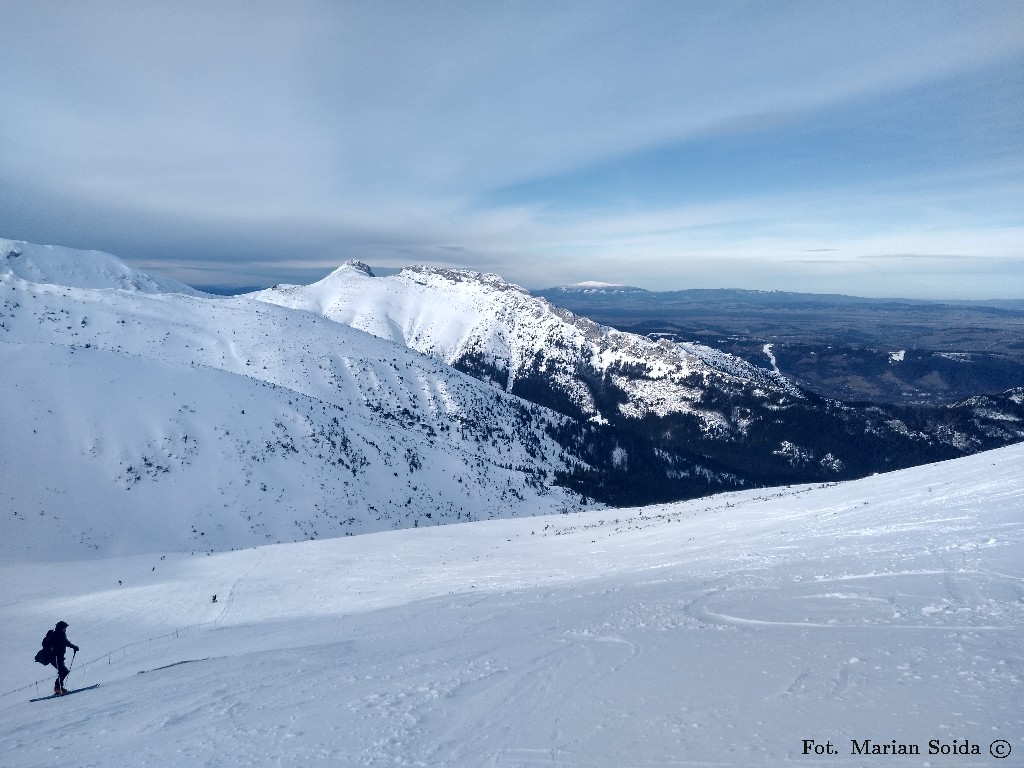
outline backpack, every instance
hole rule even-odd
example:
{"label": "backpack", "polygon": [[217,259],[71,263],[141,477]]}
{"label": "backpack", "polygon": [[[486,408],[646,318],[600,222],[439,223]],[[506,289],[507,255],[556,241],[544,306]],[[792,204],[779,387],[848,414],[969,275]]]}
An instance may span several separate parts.
{"label": "backpack", "polygon": [[48,665],[52,663],[55,655],[53,647],[53,640],[54,630],[49,630],[44,638],[42,642],[42,648],[36,654],[34,658],[36,662],[44,665]]}

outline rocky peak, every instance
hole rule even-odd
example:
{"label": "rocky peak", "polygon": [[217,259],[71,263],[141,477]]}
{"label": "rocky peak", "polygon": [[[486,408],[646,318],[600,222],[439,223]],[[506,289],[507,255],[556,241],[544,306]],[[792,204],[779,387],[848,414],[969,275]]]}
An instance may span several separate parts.
{"label": "rocky peak", "polygon": [[494,290],[515,292],[526,295],[531,295],[527,290],[518,285],[509,282],[497,274],[463,269],[434,267],[419,265],[402,268],[400,276],[425,286],[434,278],[453,283],[473,283],[490,288]]}
{"label": "rocky peak", "polygon": [[369,265],[359,260],[352,259],[344,262],[335,272],[338,272],[344,270],[353,270],[364,274],[369,277],[376,277]]}

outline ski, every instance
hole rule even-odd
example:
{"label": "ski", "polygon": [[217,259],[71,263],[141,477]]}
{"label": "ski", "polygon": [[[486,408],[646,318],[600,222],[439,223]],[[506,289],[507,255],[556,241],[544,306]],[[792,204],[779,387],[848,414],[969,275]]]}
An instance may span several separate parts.
{"label": "ski", "polygon": [[48,696],[35,698],[28,700],[31,702],[35,702],[59,698],[80,692],[94,689],[99,687],[101,685],[97,683],[92,685],[71,690],[63,694],[52,694]]}
{"label": "ski", "polygon": [[184,660],[149,670],[141,670],[136,674],[144,674],[167,669],[184,664],[208,660],[211,657],[206,657],[201,659],[192,659]]}

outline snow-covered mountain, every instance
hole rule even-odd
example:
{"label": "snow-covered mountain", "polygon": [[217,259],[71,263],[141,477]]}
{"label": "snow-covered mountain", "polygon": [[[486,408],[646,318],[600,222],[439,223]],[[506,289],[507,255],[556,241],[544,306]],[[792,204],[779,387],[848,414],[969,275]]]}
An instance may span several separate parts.
{"label": "snow-covered mountain", "polygon": [[[0,362],[5,390],[0,402],[0,503],[5,511],[0,531],[0,559],[178,550],[214,550],[457,521],[578,509],[580,497],[554,484],[555,474],[578,464],[552,437],[568,419],[517,399],[406,348],[313,315],[242,298],[217,298],[141,276],[107,255],[8,243],[0,265]],[[57,278],[79,286],[50,283]]]}
{"label": "snow-covered mountain", "polygon": [[375,277],[367,265],[350,261],[321,281],[308,286],[279,286],[251,295],[260,301],[312,312],[420,351],[509,392],[594,426],[580,440],[590,468],[577,468],[565,481],[583,493],[614,504],[636,504],[695,495],[752,484],[840,479],[951,457],[1024,439],[1024,390],[937,409],[878,407],[839,403],[805,393],[784,376],[701,344],[658,341],[604,327],[536,297],[495,275],[459,270],[413,267],[387,277]]}
{"label": "snow-covered mountain", "polygon": [[[569,414],[604,422],[620,415],[637,418],[678,413],[693,413],[710,432],[722,427],[721,415],[700,406],[701,395],[710,386],[757,386],[768,399],[777,393],[800,398],[799,390],[785,378],[700,344],[672,344],[610,329],[556,307],[495,275],[464,270],[408,267],[396,275],[378,278],[361,262],[349,262],[325,278],[309,286],[279,286],[253,294],[253,298],[278,305],[314,311],[336,321],[428,354],[514,393],[525,393],[537,385],[550,389],[556,404]],[[622,392],[614,404],[601,402],[607,390]]]}
{"label": "snow-covered mountain", "polygon": [[0,524],[0,556],[107,554],[147,551],[214,550],[453,522],[577,510],[592,503],[635,505],[753,486],[842,479],[970,453],[1024,439],[1024,393],[1014,392],[941,409],[861,407],[808,397],[782,377],[701,345],[660,343],[613,331],[558,309],[491,274],[416,268],[378,279],[362,264],[348,263],[317,284],[220,298],[136,272],[109,255],[5,241],[0,264],[0,364],[6,388],[0,403],[0,501],[10,511]]}

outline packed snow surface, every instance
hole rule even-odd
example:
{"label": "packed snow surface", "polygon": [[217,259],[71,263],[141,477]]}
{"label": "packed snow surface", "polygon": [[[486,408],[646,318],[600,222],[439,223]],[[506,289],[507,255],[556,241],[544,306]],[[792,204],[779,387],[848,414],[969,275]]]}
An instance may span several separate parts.
{"label": "packed snow surface", "polygon": [[[83,561],[4,562],[0,567],[0,762],[5,766],[486,766],[983,766],[1019,764],[1024,736],[1024,445],[838,485],[751,491],[656,507],[474,523],[271,546],[209,555],[153,554]],[[100,683],[102,687],[63,699],[26,703],[48,689],[51,677],[31,660],[41,638],[58,619],[69,622],[69,639],[81,646],[69,682],[74,687]],[[921,754],[895,758],[851,754],[852,744],[917,746]],[[995,762],[988,752],[997,739],[1013,747],[1012,760]],[[929,742],[951,749],[978,748],[980,754],[929,754]],[[814,755],[827,742],[838,754]]]}

